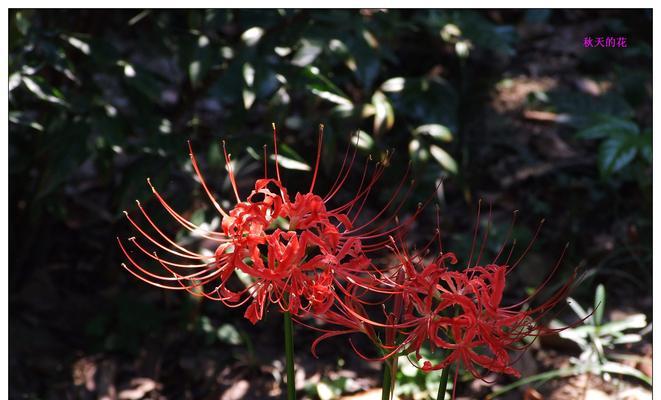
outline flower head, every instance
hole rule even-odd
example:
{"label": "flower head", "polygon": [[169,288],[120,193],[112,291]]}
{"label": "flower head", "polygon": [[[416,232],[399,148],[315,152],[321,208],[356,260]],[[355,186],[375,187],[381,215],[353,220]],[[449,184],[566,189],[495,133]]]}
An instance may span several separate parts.
{"label": "flower head", "polygon": [[[123,266],[141,280],[162,288],[188,291],[193,294],[222,302],[233,308],[248,303],[244,316],[254,323],[260,320],[269,304],[276,304],[280,310],[290,312],[295,316],[320,315],[328,311],[334,303],[342,299],[336,293],[343,282],[362,282],[373,267],[367,255],[382,248],[388,241],[388,235],[398,231],[416,215],[401,223],[391,215],[384,217],[389,209],[396,213],[405,202],[397,197],[408,174],[407,170],[395,194],[382,210],[366,220],[360,218],[361,211],[373,188],[385,170],[385,163],[377,163],[369,177],[367,162],[363,170],[361,182],[353,198],[337,207],[329,208],[329,203],[346,183],[354,164],[356,150],[346,153],[336,180],[324,198],[314,192],[319,169],[324,130],[320,127],[316,160],[309,191],[290,196],[282,181],[278,164],[277,135],[274,125],[273,133],[275,166],[275,177],[269,177],[265,154],[264,177],[256,181],[249,195],[241,201],[231,160],[223,142],[223,149],[236,204],[229,210],[223,209],[208,188],[189,142],[192,166],[203,189],[222,218],[220,231],[208,231],[190,222],[175,211],[148,181],[155,196],[163,207],[181,226],[217,244],[213,254],[204,254],[188,250],[164,233],[152,220],[138,202],[138,207],[153,232],[149,233],[126,212],[128,220],[156,252],[149,249],[135,237],[128,238],[135,248],[162,267],[167,273],[155,274],[141,265],[118,237],[119,245],[130,264]],[[236,276],[248,277],[248,284],[237,288]]]}
{"label": "flower head", "polygon": [[405,278],[392,287],[399,291],[404,303],[399,332],[401,337],[397,350],[407,354],[413,353],[417,359],[421,360],[420,349],[426,343],[432,351],[440,350],[445,353],[440,362],[422,361],[422,371],[440,370],[454,364],[462,367],[477,378],[484,379],[483,371],[509,374],[517,377],[521,374],[513,367],[514,361],[510,352],[528,349],[532,341],[523,339],[537,337],[559,331],[543,327],[540,320],[566,297],[576,280],[575,271],[563,286],[538,306],[525,307],[535,300],[547,285],[561,263],[562,255],[544,282],[527,298],[514,304],[503,305],[503,296],[508,276],[519,264],[536,238],[537,233],[520,258],[510,264],[511,253],[504,262],[497,261],[504,249],[504,244],[493,262],[478,266],[483,246],[474,265],[471,257],[463,270],[451,267],[457,263],[457,257],[451,252],[443,253],[439,242],[439,255],[427,262],[420,254],[410,255],[402,241],[392,246],[400,262],[400,274]]}

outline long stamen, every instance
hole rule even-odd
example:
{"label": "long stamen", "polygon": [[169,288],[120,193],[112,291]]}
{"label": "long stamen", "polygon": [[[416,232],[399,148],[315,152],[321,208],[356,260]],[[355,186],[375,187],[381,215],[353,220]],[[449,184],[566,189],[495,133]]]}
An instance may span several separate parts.
{"label": "long stamen", "polygon": [[320,162],[323,140],[323,135],[324,125],[320,123],[319,128],[318,138],[317,151],[316,160],[314,169],[313,176],[309,192],[312,193],[314,188],[318,172]]}
{"label": "long stamen", "polygon": [[235,196],[237,203],[241,202],[236,182],[231,159],[231,154],[228,154],[226,148],[226,144],[224,140],[222,140],[222,145],[224,156],[226,163],[226,167],[227,167],[230,180]]}
{"label": "long stamen", "polygon": [[278,182],[282,182],[281,181],[279,170],[278,156],[277,135],[276,127],[275,123],[272,123],[273,133],[274,151],[276,174]]}
{"label": "long stamen", "polygon": [[222,208],[211,193],[207,186],[205,181],[199,169],[190,141],[188,141],[189,150],[192,163],[193,167],[200,182],[207,195],[216,209],[220,212],[223,217],[230,217]]}

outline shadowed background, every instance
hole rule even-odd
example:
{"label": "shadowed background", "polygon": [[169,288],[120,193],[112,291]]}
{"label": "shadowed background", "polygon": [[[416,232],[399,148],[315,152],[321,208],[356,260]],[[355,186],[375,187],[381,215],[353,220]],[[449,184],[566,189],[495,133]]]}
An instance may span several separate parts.
{"label": "shadowed background", "polygon": [[[605,321],[619,321],[639,312],[651,316],[651,10],[536,10],[496,11],[444,10],[196,10],[192,11],[12,10],[9,17],[10,321],[10,397],[20,399],[263,398],[280,395],[283,349],[279,314],[271,312],[255,327],[242,317],[242,312],[180,293],[166,292],[139,282],[121,268],[122,257],[114,238],[132,236],[121,210],[134,211],[137,198],[170,233],[176,229],[155,201],[145,180],[148,176],[176,209],[196,223],[218,224],[218,218],[193,176],[186,141],[190,139],[208,182],[220,200],[233,201],[219,140],[224,139],[234,159],[240,191],[244,197],[262,170],[262,144],[271,144],[271,122],[279,127],[281,170],[291,191],[309,186],[316,147],[317,125],[326,125],[318,188],[329,189],[337,175],[345,151],[357,137],[359,166],[368,155],[378,161],[394,149],[390,167],[366,206],[368,213],[382,209],[410,161],[416,184],[404,210],[414,210],[444,180],[434,200],[440,205],[444,242],[464,258],[470,250],[478,200],[493,204],[492,236],[486,253],[497,251],[515,209],[521,210],[514,237],[526,244],[542,218],[547,219],[539,239],[507,288],[510,298],[519,298],[541,281],[569,241],[560,277],[578,266],[585,272],[585,281],[573,295],[586,309],[592,305],[597,284],[605,286]],[[367,396],[380,386],[378,365],[359,360],[342,337],[320,345],[318,361],[308,353],[315,334],[297,327],[296,344],[301,397],[330,399],[351,394]],[[623,390],[649,390],[639,378],[628,376],[618,386],[599,373],[552,380],[534,390],[560,400],[588,387],[613,396]],[[564,367],[582,351],[572,341],[556,338],[533,348],[520,367],[524,376]],[[403,366],[398,375],[401,398],[423,398],[434,391],[439,378]],[[651,373],[651,336],[646,328],[639,339],[618,349],[631,357],[619,362],[645,375]],[[494,387],[462,376],[461,396],[480,397],[511,381],[500,377]],[[585,37],[627,37],[627,48],[584,48]],[[434,230],[432,206],[416,224],[412,241],[421,241]],[[340,196],[346,200],[358,182],[350,182]],[[566,323],[576,319],[570,310],[558,317]]]}

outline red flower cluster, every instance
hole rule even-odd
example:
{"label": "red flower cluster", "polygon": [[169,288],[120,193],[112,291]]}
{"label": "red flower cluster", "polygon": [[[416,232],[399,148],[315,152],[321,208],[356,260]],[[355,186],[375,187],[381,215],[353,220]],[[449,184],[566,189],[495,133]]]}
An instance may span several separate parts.
{"label": "red flower cluster", "polygon": [[[411,254],[404,243],[405,231],[422,210],[422,205],[401,224],[396,217],[409,193],[399,196],[408,175],[407,171],[391,199],[381,211],[358,224],[360,214],[374,186],[385,171],[384,163],[378,163],[368,178],[368,162],[362,171],[360,185],[352,200],[332,209],[327,205],[346,183],[353,167],[356,153],[346,153],[338,177],[324,198],[314,192],[321,157],[322,129],[309,191],[290,196],[281,179],[278,164],[277,137],[274,125],[275,178],[269,178],[265,155],[264,178],[257,180],[246,200],[241,200],[230,156],[223,148],[236,203],[228,212],[221,207],[206,184],[191,148],[192,165],[205,192],[222,217],[221,231],[213,232],[201,228],[179,215],[149,183],[160,204],[184,228],[218,244],[213,254],[202,254],[190,251],[166,235],[153,221],[138,202],[138,207],[154,233],[150,233],[127,214],[128,220],[152,246],[168,255],[164,259],[134,237],[128,239],[139,252],[156,261],[168,274],[156,274],[140,265],[118,237],[119,245],[131,264],[123,266],[139,279],[162,288],[182,290],[236,307],[248,304],[244,315],[253,323],[260,321],[270,303],[292,314],[299,323],[323,333],[312,345],[313,355],[318,344],[329,337],[352,333],[366,334],[380,348],[382,360],[397,354],[412,354],[421,361],[420,348],[425,345],[447,353],[437,365],[425,360],[420,368],[425,371],[441,370],[452,364],[461,366],[483,380],[480,369],[518,376],[509,353],[513,350],[525,350],[528,345],[522,339],[554,332],[540,324],[540,319],[565,298],[575,279],[574,274],[564,286],[538,307],[525,308],[544,288],[560,264],[559,260],[549,276],[531,296],[515,304],[502,305],[507,276],[518,264],[529,249],[514,264],[497,262],[505,245],[492,262],[480,265],[480,260],[488,234],[484,235],[476,263],[472,264],[472,253],[465,268],[456,270],[457,258],[452,252],[443,252],[438,225],[435,235],[420,251]],[[370,254],[388,247],[394,254],[398,262],[385,268],[376,268]],[[301,319],[311,316],[332,328],[308,325]],[[424,258],[438,241],[438,255],[429,261]],[[240,285],[237,276],[248,277],[249,283]],[[367,358],[352,344],[357,354]]]}
{"label": "red flower cluster", "polygon": [[[222,232],[209,232],[185,219],[171,207],[148,181],[157,199],[171,216],[186,229],[219,244],[213,255],[195,253],[179,245],[160,230],[138,202],[138,207],[156,235],[150,234],[126,213],[129,221],[152,245],[172,256],[194,264],[164,258],[149,250],[134,237],[129,239],[139,251],[157,262],[167,271],[167,275],[156,274],[144,268],[135,260],[119,238],[118,243],[131,265],[124,267],[141,280],[163,288],[189,291],[193,294],[222,302],[231,307],[237,307],[249,302],[245,315],[253,324],[261,320],[267,305],[274,304],[295,316],[322,315],[340,298],[336,295],[336,286],[342,282],[360,282],[372,266],[367,254],[384,247],[388,240],[388,235],[402,228],[402,224],[394,223],[392,217],[376,223],[393,204],[402,188],[407,172],[392,198],[383,210],[364,223],[357,224],[360,213],[373,187],[384,172],[384,163],[378,163],[368,179],[368,163],[363,170],[361,182],[356,194],[350,201],[331,210],[326,205],[339,191],[349,177],[356,154],[355,149],[350,159],[347,149],[338,178],[324,198],[313,192],[320,162],[323,125],[320,129],[318,151],[310,189],[307,193],[296,193],[293,200],[281,182],[277,156],[277,137],[274,125],[274,138],[276,178],[269,178],[265,159],[265,177],[256,181],[254,188],[243,202],[240,198],[230,157],[223,146],[227,167],[237,203],[228,213],[215,199],[201,174],[197,161],[189,144],[192,165],[205,192],[222,217]],[[239,289],[232,289],[233,277],[241,273],[250,278],[252,284]],[[399,210],[405,201],[401,200],[395,211]]]}
{"label": "red flower cluster", "polygon": [[[564,252],[547,277],[530,296],[514,304],[504,305],[503,298],[507,277],[523,259],[536,239],[537,233],[517,261],[510,264],[513,246],[506,261],[502,263],[497,262],[504,250],[505,244],[493,261],[485,265],[479,265],[484,243],[475,264],[471,263],[472,256],[464,269],[457,269],[458,260],[453,252],[443,252],[440,242],[440,234],[438,228],[436,234],[420,251],[410,254],[401,238],[397,243],[392,237],[390,247],[398,260],[397,266],[384,270],[374,279],[369,289],[387,296],[392,306],[392,312],[384,312],[381,318],[369,317],[380,313],[366,311],[364,302],[342,302],[342,313],[351,316],[349,320],[327,319],[343,327],[333,331],[328,329],[320,340],[337,334],[359,332],[365,333],[379,346],[382,355],[371,360],[384,360],[398,354],[413,354],[416,360],[411,362],[425,372],[443,369],[455,364],[455,380],[460,366],[479,379],[485,379],[483,371],[509,374],[517,377],[521,374],[513,366],[512,352],[526,350],[535,338],[565,329],[551,329],[542,325],[540,321],[566,297],[576,281],[576,272],[569,277],[564,285],[539,305],[532,307],[527,306],[537,300],[559,268]],[[443,355],[441,361],[435,364],[428,360],[422,360],[420,349],[425,345],[433,352],[440,350]],[[427,262],[424,257],[437,240],[439,245],[438,254]],[[375,329],[383,329],[383,334],[374,333]],[[359,351],[353,348],[363,358],[370,359]]]}
{"label": "red flower cluster", "polygon": [[459,271],[449,269],[444,263],[457,264],[457,259],[453,253],[445,253],[426,265],[422,262],[419,269],[412,266],[409,260],[404,260],[406,281],[398,286],[404,301],[402,323],[406,325],[413,324],[411,328],[399,330],[403,338],[398,349],[406,353],[414,352],[418,360],[422,357],[419,352],[422,345],[427,341],[431,350],[442,349],[450,353],[437,365],[425,360],[421,368],[425,371],[439,370],[457,362],[478,379],[484,376],[478,371],[479,367],[495,372],[519,376],[519,372],[512,367],[513,362],[510,357],[510,350],[523,350],[531,344],[522,342],[525,337],[535,337],[553,332],[539,324],[540,318],[564,299],[576,276],[571,277],[568,283],[555,293],[541,305],[533,308],[521,308],[538,294],[548,281],[544,282],[533,295],[518,303],[506,306],[502,304],[506,276],[513,268],[507,265],[489,264],[485,266],[471,266]]}

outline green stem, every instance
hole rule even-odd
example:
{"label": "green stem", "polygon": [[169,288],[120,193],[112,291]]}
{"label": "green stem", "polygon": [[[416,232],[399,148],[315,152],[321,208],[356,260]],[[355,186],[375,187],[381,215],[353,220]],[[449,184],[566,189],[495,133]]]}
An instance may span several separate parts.
{"label": "green stem", "polygon": [[449,364],[447,367],[442,370],[441,377],[439,384],[438,392],[437,396],[437,400],[444,400],[447,388],[448,378],[449,378],[449,374],[451,367]]}
{"label": "green stem", "polygon": [[386,359],[383,363],[382,395],[382,400],[390,400],[390,390],[392,386],[391,359]]}
{"label": "green stem", "polygon": [[291,315],[288,311],[284,313],[284,326],[285,340],[286,362],[287,390],[287,400],[296,400],[294,361],[293,325]]}

